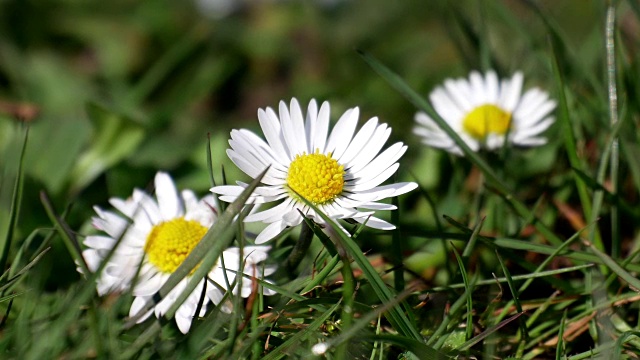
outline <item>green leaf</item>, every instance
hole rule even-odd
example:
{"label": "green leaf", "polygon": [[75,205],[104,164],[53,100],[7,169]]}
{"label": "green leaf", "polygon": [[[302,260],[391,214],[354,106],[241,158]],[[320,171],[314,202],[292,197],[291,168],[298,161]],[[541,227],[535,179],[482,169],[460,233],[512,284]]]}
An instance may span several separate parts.
{"label": "green leaf", "polygon": [[142,127],[131,120],[110,111],[94,103],[88,103],[87,112],[94,125],[89,148],[82,153],[78,159],[70,174],[72,193],[77,192],[89,184],[98,176],[130,155],[138,147],[144,136],[144,131]]}

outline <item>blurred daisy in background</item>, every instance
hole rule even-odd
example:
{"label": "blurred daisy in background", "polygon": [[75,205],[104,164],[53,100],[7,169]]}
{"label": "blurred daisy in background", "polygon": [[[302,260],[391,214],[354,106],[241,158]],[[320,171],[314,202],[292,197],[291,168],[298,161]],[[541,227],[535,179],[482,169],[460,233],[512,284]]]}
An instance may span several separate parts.
{"label": "blurred daisy in background", "polygon": [[[93,225],[106,234],[86,237],[84,243],[88,248],[82,252],[89,269],[95,272],[121,236],[121,242],[98,278],[97,289],[100,296],[110,292],[131,290],[135,298],[130,309],[130,316],[137,314],[148,300],[155,294],[190,253],[217,219],[217,212],[213,196],[209,195],[199,201],[190,189],[178,193],[173,181],[168,174],[160,172],[155,177],[155,199],[141,190],[135,189],[132,196],[126,200],[115,198],[110,199],[110,204],[122,214],[95,208],[98,216],[93,218]],[[274,268],[258,265],[267,258],[268,246],[246,246],[241,253],[239,248],[227,248],[222,255],[228,280],[235,292],[246,298],[250,295],[252,287],[251,279],[243,279],[241,288],[237,286],[235,274],[238,270],[250,276],[260,277],[273,273]],[[188,333],[204,288],[206,295],[199,316],[205,315],[208,303],[219,304],[227,290],[224,272],[219,260],[175,313],[176,324],[182,333]],[[154,312],[157,318],[164,315],[191,280],[188,275],[159,303],[137,321],[142,322]],[[230,302],[226,301],[222,309],[231,312]],[[264,294],[273,294],[269,290],[263,289]]]}
{"label": "blurred daisy in background", "polygon": [[[479,73],[474,71],[469,75],[469,79],[447,79],[442,86],[437,87],[430,93],[430,100],[435,110],[474,152],[480,149],[494,150],[503,147],[506,143],[521,146],[538,146],[546,143],[546,139],[540,135],[555,121],[550,114],[556,106],[556,102],[545,92],[537,88],[532,88],[522,94],[523,75],[519,72],[515,73],[512,78],[499,81],[495,71],[488,71],[484,77]],[[424,144],[437,148],[441,148],[458,155],[462,155],[462,151],[446,133],[425,112],[418,112],[415,116],[416,125],[413,132],[420,136]]]}
{"label": "blurred daisy in background", "polygon": [[[287,227],[295,226],[304,221],[299,211],[322,225],[322,219],[302,201],[301,197],[312,203],[331,218],[354,220],[376,229],[388,230],[396,228],[392,224],[373,216],[376,210],[394,210],[395,206],[377,201],[400,195],[417,188],[417,184],[408,182],[380,185],[395,173],[399,166],[397,162],[408,148],[402,143],[396,143],[381,152],[391,132],[390,128],[375,117],[367,121],[356,134],[359,112],[357,107],[347,110],[340,118],[329,135],[330,105],[325,101],[319,109],[315,100],[311,100],[305,116],[298,102],[294,97],[288,106],[284,101],[279,103],[279,114],[269,107],[258,111],[258,119],[266,140],[246,129],[232,130],[227,154],[240,169],[251,177],[255,177],[270,166],[259,187],[253,193],[250,202],[257,203],[279,202],[278,206],[246,216],[245,221],[251,222],[260,221],[269,224],[256,238],[256,243],[260,244],[275,238]],[[212,188],[212,192],[221,195],[220,200],[232,202],[247,185],[239,181],[237,186],[219,186]]]}

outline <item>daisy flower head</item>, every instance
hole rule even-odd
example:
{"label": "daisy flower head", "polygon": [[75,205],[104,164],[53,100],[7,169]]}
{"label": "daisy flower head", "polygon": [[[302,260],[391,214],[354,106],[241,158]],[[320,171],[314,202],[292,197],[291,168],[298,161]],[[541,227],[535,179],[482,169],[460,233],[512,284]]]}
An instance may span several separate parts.
{"label": "daisy flower head", "polygon": [[[93,226],[104,233],[99,235],[87,236],[83,243],[88,247],[82,253],[90,271],[95,272],[113,247],[118,245],[96,282],[98,294],[131,290],[134,297],[129,316],[135,316],[161,287],[195,247],[218,218],[213,196],[209,195],[199,200],[190,189],[178,192],[171,177],[160,171],[155,177],[155,198],[136,188],[129,199],[111,198],[110,203],[119,213],[94,207],[97,216],[92,218]],[[209,303],[220,304],[227,289],[225,274],[235,293],[247,298],[251,292],[251,280],[243,279],[241,287],[236,284],[236,272],[258,277],[270,274],[275,270],[271,267],[264,267],[259,264],[267,258],[268,246],[246,246],[241,253],[239,248],[231,247],[223,251],[224,270],[219,260],[179,308],[174,316],[181,333],[187,333],[194,317],[204,315]],[[182,280],[169,294],[137,321],[142,322],[153,313],[159,318],[167,312],[191,280],[190,274]],[[206,296],[200,313],[194,314],[204,290]],[[220,305],[224,311],[231,312],[229,301]],[[264,289],[264,294],[273,294],[269,290]]]}
{"label": "daisy flower head", "polygon": [[[249,201],[257,204],[275,202],[280,203],[269,209],[251,214],[244,219],[248,222],[260,221],[269,224],[256,238],[256,243],[261,244],[274,238],[286,228],[298,225],[304,220],[300,211],[320,225],[324,222],[300,197],[313,204],[332,219],[351,219],[373,228],[386,230],[395,229],[394,225],[373,216],[375,210],[394,210],[395,206],[377,201],[403,194],[416,188],[417,184],[410,182],[380,185],[396,172],[399,166],[397,162],[408,148],[399,141],[381,152],[391,132],[390,128],[375,117],[367,121],[356,134],[359,111],[357,107],[347,110],[329,133],[330,105],[325,101],[319,108],[315,100],[311,100],[305,115],[295,97],[288,105],[281,100],[278,114],[269,107],[258,110],[258,119],[266,140],[246,129],[232,130],[227,153],[231,160],[244,172],[254,178],[270,165],[269,169],[261,181],[262,185],[256,188]],[[223,201],[232,202],[247,185],[238,181],[238,185],[217,186],[211,189]]]}
{"label": "daisy flower head", "polygon": [[[495,71],[488,71],[484,76],[474,70],[467,79],[447,79],[442,86],[437,87],[430,93],[430,100],[435,110],[474,152],[482,148],[489,150],[499,149],[507,144],[522,146],[538,146],[546,143],[546,138],[540,136],[555,120],[549,115],[556,106],[556,102],[545,92],[537,88],[531,88],[522,95],[523,76],[521,72],[515,73],[511,78],[499,81]],[[462,155],[462,151],[448,135],[425,112],[418,112],[415,116],[416,125],[413,132],[421,137],[424,144],[443,149],[458,155]]]}

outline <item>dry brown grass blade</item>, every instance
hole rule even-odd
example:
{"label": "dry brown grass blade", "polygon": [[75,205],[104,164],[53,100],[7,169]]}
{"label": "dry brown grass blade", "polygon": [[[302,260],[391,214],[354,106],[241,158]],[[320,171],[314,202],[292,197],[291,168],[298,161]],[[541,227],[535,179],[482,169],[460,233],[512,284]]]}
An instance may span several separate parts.
{"label": "dry brown grass blade", "polygon": [[[565,328],[563,335],[563,341],[572,341],[580,335],[589,329],[589,323],[596,315],[596,311],[587,316],[580,319],[576,321],[569,323]],[[558,335],[544,342],[544,346],[553,347],[558,344]]]}
{"label": "dry brown grass blade", "polygon": [[569,221],[570,224],[575,231],[580,231],[586,227],[586,223],[583,216],[582,212],[574,209],[566,203],[560,201],[554,200],[554,204],[562,216]]}

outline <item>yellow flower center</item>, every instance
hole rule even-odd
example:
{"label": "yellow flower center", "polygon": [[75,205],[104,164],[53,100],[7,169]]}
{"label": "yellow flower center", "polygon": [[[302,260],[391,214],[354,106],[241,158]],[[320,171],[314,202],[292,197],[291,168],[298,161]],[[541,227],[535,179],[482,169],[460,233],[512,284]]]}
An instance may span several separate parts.
{"label": "yellow flower center", "polygon": [[298,194],[315,205],[325,204],[331,201],[342,192],[344,184],[344,167],[331,157],[331,152],[328,155],[320,154],[317,149],[314,154],[307,154],[297,155],[290,165],[287,177],[287,185]]}
{"label": "yellow flower center", "polygon": [[149,261],[161,271],[167,273],[173,273],[203,237],[208,229],[197,221],[187,220],[181,217],[172,220],[160,223],[154,226],[148,236],[143,250],[147,253]]}
{"label": "yellow flower center", "polygon": [[509,129],[511,121],[511,114],[494,105],[488,104],[477,107],[467,114],[463,121],[463,129],[471,136],[479,140],[483,140],[491,133],[502,135],[506,134]]}

